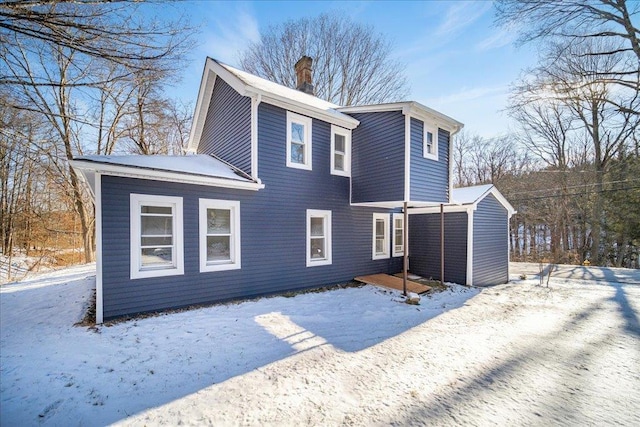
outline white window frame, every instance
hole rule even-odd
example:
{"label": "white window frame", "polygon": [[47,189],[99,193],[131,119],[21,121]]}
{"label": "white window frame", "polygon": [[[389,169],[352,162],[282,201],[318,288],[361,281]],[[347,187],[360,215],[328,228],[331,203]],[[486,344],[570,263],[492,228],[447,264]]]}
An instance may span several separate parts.
{"label": "white window frame", "polygon": [[[390,258],[390,243],[389,239],[390,231],[389,227],[390,215],[386,213],[374,213],[373,216],[372,244],[372,259],[375,260],[382,259],[386,259]],[[384,240],[383,245],[385,249],[383,253],[378,253],[376,250],[376,226],[378,220],[384,220]]]}
{"label": "white window frame", "polygon": [[[438,161],[438,128],[435,126],[431,126],[424,122],[423,123],[423,157],[429,159]],[[432,144],[432,150],[433,151],[429,152],[428,147],[428,134],[431,133],[433,137]]]}
{"label": "white window frame", "polygon": [[[392,252],[394,257],[403,256],[404,254],[404,231],[405,233],[404,227],[406,226],[404,222],[404,213],[393,213],[393,219],[392,217],[393,222],[392,243]],[[396,237],[396,232],[398,228],[396,226],[396,220],[402,220],[402,230],[403,230],[401,250],[398,251],[395,239]]]}
{"label": "white window frame", "polygon": [[[287,111],[286,149],[286,166],[288,167],[307,170],[312,170],[312,118],[304,116]],[[291,126],[294,122],[304,126],[304,151],[305,163],[296,163],[291,161],[292,136],[291,131]]]}
{"label": "white window frame", "polygon": [[[132,193],[130,196],[130,279],[136,279],[180,275],[184,275],[183,216],[183,201],[182,197],[161,196],[157,195],[137,194]],[[148,267],[142,267],[142,261],[141,252],[142,248],[141,241],[141,206],[147,206],[172,207],[172,238],[173,242],[172,251],[172,266]]]}
{"label": "white window frame", "polygon": [[[307,209],[307,215],[306,261],[306,266],[309,267],[327,265],[332,265],[332,212],[329,210],[319,210]],[[325,258],[321,259],[311,259],[311,218],[322,218],[323,220],[325,245]]]}
{"label": "white window frame", "polygon": [[[351,130],[346,129],[333,125],[331,127],[331,174],[334,175],[350,177],[351,175]],[[338,170],[335,166],[335,156],[336,152],[335,141],[335,135],[339,135],[343,136],[345,140],[344,157],[344,170]]]}
{"label": "white window frame", "polygon": [[[199,201],[199,242],[200,272],[208,272],[234,270],[241,268],[241,238],[240,215],[240,201],[235,201],[212,199],[201,199]],[[207,261],[207,209],[230,210],[230,260],[216,261]]]}

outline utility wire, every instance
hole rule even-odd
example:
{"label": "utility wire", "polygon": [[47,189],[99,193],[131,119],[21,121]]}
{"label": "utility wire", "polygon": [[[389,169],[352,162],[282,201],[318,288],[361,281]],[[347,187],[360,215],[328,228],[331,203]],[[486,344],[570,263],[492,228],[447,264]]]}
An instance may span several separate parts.
{"label": "utility wire", "polygon": [[[580,192],[582,193],[575,193],[559,194],[542,196],[526,198],[518,199],[513,199],[513,203],[524,201],[537,200],[562,197],[571,196],[577,196],[581,195],[583,196],[588,193]],[[604,189],[597,192],[604,193],[622,191],[627,191],[635,189],[640,189],[640,186],[636,186],[632,187],[623,188],[615,189]],[[549,191],[554,191],[552,190],[546,190]]]}

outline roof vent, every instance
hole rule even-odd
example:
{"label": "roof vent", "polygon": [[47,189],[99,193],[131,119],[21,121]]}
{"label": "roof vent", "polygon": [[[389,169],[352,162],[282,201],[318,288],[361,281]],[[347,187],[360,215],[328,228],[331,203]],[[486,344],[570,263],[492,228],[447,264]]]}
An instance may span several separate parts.
{"label": "roof vent", "polygon": [[313,59],[308,56],[302,56],[295,65],[295,69],[297,81],[297,85],[296,89],[305,93],[312,95],[314,95],[314,89],[312,81],[312,67]]}

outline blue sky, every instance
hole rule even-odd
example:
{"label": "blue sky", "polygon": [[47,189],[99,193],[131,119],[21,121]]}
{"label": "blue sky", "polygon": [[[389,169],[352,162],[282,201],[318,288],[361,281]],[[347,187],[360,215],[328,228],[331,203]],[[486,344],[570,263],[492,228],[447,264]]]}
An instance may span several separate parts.
{"label": "blue sky", "polygon": [[529,47],[514,48],[515,33],[493,26],[494,10],[490,1],[366,2],[342,2],[336,1],[308,2],[273,2],[267,1],[247,2],[188,1],[173,6],[171,13],[184,12],[194,24],[202,25],[197,47],[191,54],[181,82],[171,91],[184,100],[194,102],[206,56],[210,56],[237,67],[238,52],[250,42],[259,40],[260,31],[271,25],[298,18],[317,15],[325,11],[338,11],[347,15],[354,21],[371,26],[392,42],[394,59],[405,65],[410,87],[409,99],[417,101],[442,112],[464,123],[467,131],[486,137],[492,137],[507,133],[512,125],[504,112],[510,86],[523,69],[534,64],[535,52]]}

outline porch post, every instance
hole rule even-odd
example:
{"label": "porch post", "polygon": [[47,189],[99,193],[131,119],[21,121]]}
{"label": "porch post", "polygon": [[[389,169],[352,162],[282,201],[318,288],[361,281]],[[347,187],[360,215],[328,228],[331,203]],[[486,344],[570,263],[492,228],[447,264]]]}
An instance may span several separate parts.
{"label": "porch post", "polygon": [[403,267],[403,295],[406,296],[407,294],[408,262],[408,214],[407,203],[406,200],[403,204]]}

